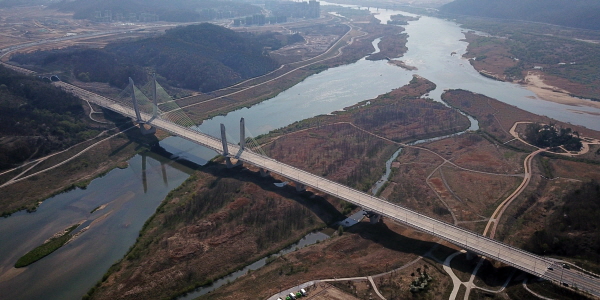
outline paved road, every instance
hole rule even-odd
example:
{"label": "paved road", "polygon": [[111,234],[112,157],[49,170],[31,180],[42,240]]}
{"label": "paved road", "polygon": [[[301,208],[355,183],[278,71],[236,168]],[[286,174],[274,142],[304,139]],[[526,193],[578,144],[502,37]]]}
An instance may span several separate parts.
{"label": "paved road", "polygon": [[[595,295],[600,296],[600,280],[586,276],[582,276],[579,272],[563,269],[558,265],[550,260],[504,244],[447,223],[433,219],[410,210],[347,187],[269,158],[249,151],[241,151],[238,145],[228,144],[230,153],[235,153],[234,157],[251,164],[282,175],[295,181],[340,198],[362,207],[367,210],[374,211],[419,230],[432,234],[459,246],[474,252],[500,261],[537,276],[574,285]],[[207,147],[219,153],[223,151],[221,141],[213,137],[161,119],[155,119],[151,123],[157,127],[176,135]],[[111,100],[76,87],[61,82],[56,84],[94,103],[114,111],[132,117],[136,116],[132,109],[121,105]],[[143,115],[143,119],[150,119],[150,115]],[[548,270],[551,265],[553,270]]]}
{"label": "paved road", "polygon": [[[228,144],[229,152],[231,156],[245,162],[281,175],[302,184],[352,203],[369,211],[373,211],[407,225],[418,230],[434,235],[465,249],[497,260],[534,275],[559,282],[566,282],[570,285],[575,285],[581,290],[587,291],[596,296],[600,296],[600,279],[583,276],[578,272],[572,270],[564,269],[551,260],[502,243],[456,226],[431,218],[408,209],[345,186],[264,156],[246,150],[242,152],[238,145]],[[159,118],[152,120],[151,125],[211,149],[219,153],[223,153],[221,140],[200,132]],[[112,100],[63,82],[58,82],[54,84],[80,97],[118,113],[135,118],[135,113],[133,109],[122,105]],[[142,113],[142,119],[149,120],[152,116]]]}

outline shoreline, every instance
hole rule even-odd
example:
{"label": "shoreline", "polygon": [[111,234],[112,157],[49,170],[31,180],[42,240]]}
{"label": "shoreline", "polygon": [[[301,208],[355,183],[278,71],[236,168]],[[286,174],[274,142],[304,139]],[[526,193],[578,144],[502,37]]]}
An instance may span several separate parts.
{"label": "shoreline", "polygon": [[[578,98],[571,96],[569,92],[560,88],[546,84],[544,81],[543,75],[532,72],[529,72],[525,78],[522,85],[530,91],[536,94],[536,96],[540,99],[561,104],[579,107],[590,107],[600,109],[600,102]],[[577,110],[583,113],[592,114],[597,115],[594,113]]]}

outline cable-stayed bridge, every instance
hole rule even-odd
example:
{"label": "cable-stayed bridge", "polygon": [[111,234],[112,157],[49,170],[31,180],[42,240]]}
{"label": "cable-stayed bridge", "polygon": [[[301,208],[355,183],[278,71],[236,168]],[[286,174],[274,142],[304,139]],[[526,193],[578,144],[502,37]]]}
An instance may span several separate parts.
{"label": "cable-stayed bridge", "polygon": [[[467,250],[502,262],[536,276],[557,282],[561,284],[571,286],[596,296],[600,296],[600,278],[566,268],[553,260],[508,245],[448,223],[440,221],[400,206],[291,166],[250,150],[245,144],[245,128],[243,118],[240,123],[240,144],[227,143],[225,127],[221,124],[221,140],[193,129],[194,123],[165,92],[155,80],[138,89],[130,79],[130,84],[115,101],[63,82],[55,82],[54,84],[90,102],[133,119],[142,125],[146,124],[144,131],[151,132],[147,127],[157,128],[211,149],[226,157],[228,166],[232,166],[231,158],[259,167],[263,171],[276,173],[294,181],[297,188],[310,187],[354,204],[373,214],[387,217],[413,228],[433,235]],[[145,95],[151,95],[150,99]]]}

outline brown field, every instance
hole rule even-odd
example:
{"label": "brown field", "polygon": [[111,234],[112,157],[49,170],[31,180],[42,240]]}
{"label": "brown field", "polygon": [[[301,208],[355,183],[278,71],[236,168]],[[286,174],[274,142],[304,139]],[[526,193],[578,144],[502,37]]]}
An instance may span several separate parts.
{"label": "brown field", "polygon": [[471,65],[478,71],[494,77],[500,80],[508,80],[504,73],[505,70],[518,64],[517,63],[510,54],[509,41],[505,39],[485,39],[485,43],[478,40],[484,38],[472,32],[465,32],[465,41],[469,43],[467,51],[463,56],[469,60]]}
{"label": "brown field", "polygon": [[447,103],[464,111],[473,116],[479,121],[481,129],[496,137],[499,140],[505,142],[511,140],[512,136],[508,132],[515,122],[523,121],[536,122],[540,122],[546,124],[554,123],[560,126],[572,128],[574,131],[578,131],[583,136],[588,136],[594,138],[600,138],[600,132],[589,129],[585,127],[569,124],[551,119],[547,117],[536,115],[510,105],[480,94],[477,94],[462,90],[453,90],[445,92],[442,97]]}
{"label": "brown field", "polygon": [[309,194],[299,195],[293,187],[278,188],[273,185],[274,178],[262,178],[254,172],[227,169],[222,163],[203,167],[203,172],[198,172],[168,197],[141,232],[140,239],[122,261],[110,270],[105,282],[97,286],[93,299],[145,299],[159,297],[165,298],[177,293],[182,293],[195,287],[206,284],[268,254],[273,253],[299,239],[308,232],[321,227],[339,217],[339,213],[323,198]]}
{"label": "brown field", "polygon": [[[490,208],[514,189],[522,179],[518,176],[514,177],[505,175],[519,175],[522,169],[521,155],[516,155],[505,149],[499,149],[489,142],[476,134],[470,133],[422,145],[423,147],[431,150],[437,154],[422,149],[406,148],[403,153],[398,159],[397,169],[390,185],[383,194],[391,201],[397,202],[434,217],[457,223],[470,229],[474,229],[472,222],[485,221],[492,211]],[[447,213],[442,213],[441,208],[448,208],[455,215],[456,221]],[[451,160],[455,165],[444,163],[441,157]]]}
{"label": "brown field", "polygon": [[[353,227],[341,237],[335,236],[321,243],[301,249],[283,257],[278,258],[266,266],[240,278],[233,283],[201,297],[200,299],[265,299],[281,290],[312,280],[342,278],[372,275],[397,269],[412,261],[429,250],[436,244],[430,237],[398,225],[387,220],[385,224],[374,225],[363,222]],[[410,297],[408,286],[417,268],[424,269],[424,265],[428,265],[429,274],[435,279],[435,286],[426,294],[433,299],[440,299],[448,285],[448,278],[440,268],[435,266],[428,260],[420,260],[410,266],[380,278],[373,278],[377,283],[381,283],[384,294],[391,292],[401,297]],[[370,288],[363,282],[339,282],[334,285],[347,292],[351,289],[360,291],[358,295],[352,294],[361,299],[368,299]]]}
{"label": "brown field", "polygon": [[454,222],[452,216],[447,212],[440,211],[439,209],[445,209],[446,205],[439,201],[434,191],[427,184],[426,179],[443,161],[440,157],[427,151],[411,148],[405,148],[402,154],[398,158],[399,166],[394,172],[389,185],[382,194],[382,197],[391,202],[397,203],[425,214],[450,223]]}

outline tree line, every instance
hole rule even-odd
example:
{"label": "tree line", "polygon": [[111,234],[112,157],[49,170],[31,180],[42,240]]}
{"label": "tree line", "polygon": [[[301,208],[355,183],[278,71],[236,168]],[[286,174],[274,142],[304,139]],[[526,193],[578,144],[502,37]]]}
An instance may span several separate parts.
{"label": "tree line", "polygon": [[125,18],[131,13],[136,13],[143,12],[157,14],[160,21],[181,22],[187,22],[208,21],[217,17],[219,12],[225,13],[229,16],[240,16],[256,14],[261,12],[260,7],[251,4],[231,1],[206,0],[198,1],[174,0],[165,1],[159,0],[80,0],[70,1],[65,0],[52,4],[49,6],[63,11],[73,12],[76,19],[93,19],[96,12],[100,12],[111,11],[112,15],[120,14]]}
{"label": "tree line", "polygon": [[99,134],[97,130],[92,129],[83,121],[85,117],[80,99],[34,77],[20,75],[15,72],[4,67],[0,66],[0,141],[0,169],[6,169],[14,166],[26,160],[44,156],[54,151],[60,150]]}
{"label": "tree line", "polygon": [[600,29],[600,2],[596,0],[512,0],[492,1],[470,0],[457,0],[440,7],[441,11],[447,13],[504,19],[520,20],[547,23],[571,27],[596,30]]}
{"label": "tree line", "polygon": [[553,148],[561,146],[570,151],[580,151],[583,145],[579,137],[579,133],[573,132],[571,128],[558,128],[553,125],[548,125],[537,123],[527,124],[525,132],[525,137],[528,142],[536,146],[543,148]]}
{"label": "tree line", "polygon": [[528,242],[525,248],[535,253],[546,255],[557,255],[571,257],[577,257],[591,260],[597,264],[600,263],[600,217],[600,184],[596,181],[591,181],[584,184],[579,188],[569,193],[563,198],[564,204],[563,206],[554,210],[543,229],[536,232]]}

